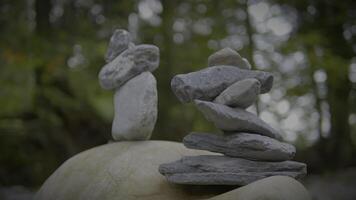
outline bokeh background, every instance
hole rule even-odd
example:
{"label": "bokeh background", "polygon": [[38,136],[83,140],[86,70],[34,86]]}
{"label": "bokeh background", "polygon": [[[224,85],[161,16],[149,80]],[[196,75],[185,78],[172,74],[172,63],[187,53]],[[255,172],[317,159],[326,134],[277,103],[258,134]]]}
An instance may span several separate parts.
{"label": "bokeh background", "polygon": [[181,104],[170,90],[170,80],[175,74],[191,72],[207,67],[207,59],[210,54],[224,47],[231,47],[250,60],[253,68],[274,73],[275,83],[271,92],[260,96],[258,103],[250,109],[274,127],[283,130],[285,140],[296,145],[298,154],[296,160],[308,163],[309,176],[304,183],[317,199],[326,192],[323,199],[351,199],[355,197],[356,161],[356,2],[352,0],[337,1],[333,0],[195,0],[121,0],[0,0],[0,196],[21,191],[35,191],[58,166],[74,154],[95,146],[107,143],[110,139],[111,122],[113,115],[112,92],[101,90],[96,76],[105,63],[103,58],[112,32],[119,27],[130,31],[136,44],[148,43],[157,45],[161,51],[160,67],[154,72],[158,82],[159,100],[159,115],[152,139],[179,141],[192,130],[217,132],[211,123],[207,122],[194,106]]}

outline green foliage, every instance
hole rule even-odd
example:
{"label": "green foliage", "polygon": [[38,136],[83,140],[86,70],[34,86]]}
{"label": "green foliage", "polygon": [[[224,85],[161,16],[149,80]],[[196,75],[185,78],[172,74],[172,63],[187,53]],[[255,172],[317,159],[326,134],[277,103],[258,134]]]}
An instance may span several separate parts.
{"label": "green foliage", "polygon": [[[219,1],[208,0],[186,1],[157,0],[152,14],[159,19],[158,23],[144,17],[145,0],[129,1],[110,1],[106,0],[86,1],[49,1],[45,0],[25,1],[3,0],[0,7],[0,115],[0,185],[24,184],[34,186],[40,185],[63,161],[76,153],[97,145],[106,143],[110,138],[111,121],[113,116],[112,91],[105,91],[100,88],[97,79],[98,72],[105,63],[103,58],[112,31],[117,28],[129,29],[134,34],[136,43],[151,43],[159,46],[161,55],[160,66],[154,73],[157,78],[159,97],[159,116],[152,139],[179,141],[191,131],[204,131],[219,132],[211,123],[207,122],[192,104],[182,105],[176,98],[170,88],[170,80],[175,74],[191,72],[207,66],[207,57],[220,48],[227,46],[237,49],[241,55],[248,58],[255,69],[274,71],[276,80],[270,103],[258,102],[259,109],[266,110],[281,123],[290,115],[301,109],[305,114],[303,115],[304,129],[294,131],[298,136],[293,142],[300,148],[306,150],[297,159],[308,160],[308,155],[319,156],[320,160],[317,164],[310,162],[312,169],[320,169],[327,166],[330,159],[335,160],[335,168],[355,163],[356,123],[349,124],[349,117],[356,114],[355,93],[355,82],[351,82],[349,66],[354,56],[354,36],[345,40],[345,31],[354,27],[356,5],[350,0],[341,2],[307,1],[237,1],[233,0]],[[273,35],[273,31],[266,28],[270,18],[282,18],[289,19],[294,17],[298,19],[291,22],[293,29],[288,34],[280,36]],[[264,21],[257,22],[248,10],[252,6],[262,2],[267,4],[269,10],[266,15]],[[297,53],[303,54],[305,61],[285,71],[283,62]],[[287,99],[290,109],[285,113],[278,113],[277,105],[282,99]],[[329,117],[330,131],[323,131],[322,123],[325,116]],[[327,78],[321,83],[314,80],[317,72],[326,74]],[[310,102],[299,106],[298,101],[303,97],[311,97]],[[313,132],[317,133],[316,139],[311,144],[309,135]],[[319,89],[320,85],[326,88],[326,95]],[[295,124],[287,124],[286,131]],[[279,55],[282,59],[273,59]]]}

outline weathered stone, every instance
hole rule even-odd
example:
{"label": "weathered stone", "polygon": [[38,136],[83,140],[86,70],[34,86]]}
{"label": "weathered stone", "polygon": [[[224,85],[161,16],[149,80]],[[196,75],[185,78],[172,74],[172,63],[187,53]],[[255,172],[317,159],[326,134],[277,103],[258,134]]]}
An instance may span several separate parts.
{"label": "weathered stone", "polygon": [[208,200],[312,200],[311,196],[306,188],[299,182],[292,178],[285,176],[272,176],[252,183],[245,186],[217,196],[212,198]]}
{"label": "weathered stone", "polygon": [[171,82],[171,86],[174,93],[181,102],[189,102],[195,99],[211,101],[215,98],[224,90],[229,86],[238,81],[249,78],[254,78],[258,80],[261,84],[261,93],[266,93],[271,89],[273,82],[273,75],[270,73],[261,71],[245,70],[232,66],[212,66],[214,67],[209,67],[202,70],[185,74],[176,75]]}
{"label": "weathered stone", "polygon": [[101,70],[99,74],[99,78],[100,84],[103,88],[108,90],[118,88],[127,81],[143,72],[148,71],[152,72],[158,67],[159,63],[159,48],[153,45],[138,45],[136,46],[132,46],[126,50],[118,56],[111,62],[105,65]]}
{"label": "weathered stone", "polygon": [[236,51],[232,49],[227,47],[216,52],[209,56],[208,61],[208,66],[211,67],[211,66],[228,65],[235,66],[241,69],[247,69],[247,70],[251,69],[251,66],[247,60],[247,59],[241,57]]}
{"label": "weathered stone", "polygon": [[117,142],[96,147],[76,155],[65,162],[46,180],[37,193],[34,199],[39,200],[48,200],[52,199],[61,200],[75,199],[96,200],[183,200],[207,199],[213,197],[214,200],[230,200],[243,199],[256,200],[263,196],[265,200],[309,200],[308,193],[302,185],[293,179],[288,177],[272,177],[257,181],[249,185],[232,190],[231,186],[186,186],[168,183],[165,178],[157,170],[160,164],[173,161],[178,159],[182,156],[190,156],[206,154],[213,154],[209,152],[187,149],[180,143],[164,141],[141,141],[137,142]]}
{"label": "weathered stone", "polygon": [[227,106],[210,102],[205,101],[195,100],[195,104],[201,112],[202,112],[206,119],[214,123],[216,127],[224,131],[229,132],[245,132],[254,133],[271,137],[276,139],[281,140],[281,134],[276,130],[271,127],[255,115],[249,112],[239,108],[231,108]]}
{"label": "weathered stone", "polygon": [[144,72],[128,81],[123,86],[116,90],[114,97],[115,114],[112,127],[112,136],[114,140],[148,140],[152,133],[157,117],[157,99],[156,78],[149,72]]}
{"label": "weathered stone", "polygon": [[251,160],[274,161],[280,161],[289,160],[293,158],[295,154],[296,150],[294,146],[287,143],[283,143],[271,138],[264,136],[256,134],[244,133],[238,133],[227,136],[222,136],[213,134],[205,133],[196,133],[194,132],[184,137],[183,142],[186,147],[194,149],[206,150],[214,152],[221,153],[227,156],[245,158]]}
{"label": "weathered stone", "polygon": [[245,79],[237,82],[226,88],[219,96],[215,98],[214,102],[219,104],[223,104],[231,107],[235,107],[246,108],[250,106],[257,100],[258,96],[260,93],[260,88],[261,84],[260,83],[257,79],[251,78],[249,79]]}
{"label": "weathered stone", "polygon": [[175,162],[160,165],[159,170],[161,174],[165,175],[169,182],[181,184],[206,185],[240,185],[238,186],[246,185],[257,180],[271,176],[279,175],[288,176],[298,179],[306,175],[306,164],[293,161],[273,162],[252,161],[240,158],[235,158],[216,155],[202,155],[200,156],[187,156]]}
{"label": "weathered stone", "polygon": [[61,200],[77,199],[86,200],[155,200],[159,199],[166,200],[199,199],[211,197],[219,194],[219,191],[211,192],[212,188],[207,188],[201,193],[197,192],[192,194],[190,188],[183,188],[178,185],[169,184],[164,177],[158,171],[159,165],[166,162],[171,162],[189,154],[191,156],[211,153],[203,151],[192,150],[185,148],[182,144],[173,142],[163,141],[123,141],[104,145],[85,151],[69,159],[56,170],[46,181],[37,193],[35,199],[38,200],[50,200],[52,199]]}
{"label": "weathered stone", "polygon": [[130,33],[123,29],[118,29],[114,31],[114,32],[110,39],[110,40],[106,54],[105,59],[107,63],[111,62],[113,60],[121,53],[128,48],[131,38]]}

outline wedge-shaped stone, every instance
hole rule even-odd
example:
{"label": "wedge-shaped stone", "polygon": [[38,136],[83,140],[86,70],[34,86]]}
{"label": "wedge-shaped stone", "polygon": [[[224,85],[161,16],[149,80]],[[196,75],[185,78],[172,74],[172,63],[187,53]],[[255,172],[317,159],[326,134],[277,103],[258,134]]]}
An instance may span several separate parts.
{"label": "wedge-shaped stone", "polygon": [[276,139],[281,140],[281,134],[276,130],[271,127],[255,115],[249,112],[239,108],[231,108],[227,106],[210,102],[205,101],[195,100],[195,104],[201,112],[202,112],[206,119],[214,123],[216,127],[224,131],[229,132],[245,132],[254,133],[271,137]]}
{"label": "wedge-shaped stone", "polygon": [[265,93],[271,90],[273,82],[273,75],[270,73],[261,71],[245,70],[237,68],[238,67],[223,65],[225,66],[215,66],[206,68],[202,70],[185,74],[176,75],[171,82],[171,86],[174,93],[181,102],[189,102],[195,99],[210,101],[214,100],[218,95],[228,87],[234,83],[241,80],[249,78],[254,78],[258,80],[261,84],[261,93]]}
{"label": "wedge-shaped stone", "polygon": [[194,132],[184,137],[183,142],[186,147],[194,149],[206,150],[223,154],[232,157],[236,157],[245,158],[251,160],[276,161],[283,161],[292,159],[294,157],[296,150],[294,146],[287,143],[283,143],[271,138],[264,136],[256,134],[244,133],[238,133],[226,136],[222,136],[213,134],[205,133],[198,133]]}
{"label": "wedge-shaped stone", "polygon": [[112,127],[112,136],[114,140],[148,140],[150,137],[154,128],[157,117],[157,99],[156,78],[149,72],[144,72],[127,82],[120,88],[116,92],[114,98],[115,114]]}
{"label": "wedge-shaped stone", "polygon": [[260,88],[261,84],[260,83],[257,79],[251,78],[249,79],[245,79],[237,82],[233,84],[224,90],[219,96],[215,98],[214,102],[219,104],[223,104],[231,107],[235,107],[246,108],[250,106],[257,100],[258,96],[260,93]]}
{"label": "wedge-shaped stone", "polygon": [[118,29],[116,30],[115,30],[110,40],[106,54],[105,59],[107,63],[112,61],[113,60],[121,53],[128,48],[129,44],[130,44],[131,38],[130,33],[123,29]]}
{"label": "wedge-shaped stone", "polygon": [[153,45],[139,45],[135,46],[132,46],[126,50],[118,56],[111,62],[105,65],[101,70],[99,74],[99,81],[102,88],[110,90],[111,89],[119,88],[122,84],[143,72],[148,71],[153,72],[159,65],[159,48]]}
{"label": "wedge-shaped stone", "polygon": [[188,156],[174,162],[160,165],[159,170],[161,174],[165,175],[168,180],[173,183],[183,184],[204,185],[237,185],[242,186],[266,177],[280,175],[289,176],[298,179],[306,175],[306,164],[293,161],[274,162],[252,161],[240,158],[236,158],[214,155],[202,155],[200,156]]}
{"label": "wedge-shaped stone", "polygon": [[247,59],[241,57],[236,51],[232,49],[227,47],[216,52],[209,56],[208,60],[208,64],[209,68],[211,66],[228,65],[235,66],[241,69],[251,69],[251,66]]}

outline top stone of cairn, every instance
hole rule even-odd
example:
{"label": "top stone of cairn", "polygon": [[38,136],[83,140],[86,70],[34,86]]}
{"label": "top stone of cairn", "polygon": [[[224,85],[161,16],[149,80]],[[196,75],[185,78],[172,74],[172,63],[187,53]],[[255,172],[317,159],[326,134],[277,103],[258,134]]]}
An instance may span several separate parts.
{"label": "top stone of cairn", "polygon": [[117,29],[115,31],[110,39],[109,46],[108,44],[108,49],[105,56],[105,61],[108,63],[112,61],[120,54],[125,50],[127,49],[131,41],[131,37],[129,32],[123,29]]}
{"label": "top stone of cairn", "polygon": [[247,69],[247,70],[251,69],[251,66],[247,59],[241,57],[237,52],[232,49],[227,47],[216,52],[209,56],[208,61],[208,66],[211,67],[211,66],[228,65],[235,66],[241,69]]}

